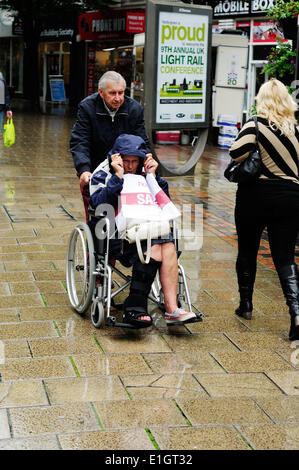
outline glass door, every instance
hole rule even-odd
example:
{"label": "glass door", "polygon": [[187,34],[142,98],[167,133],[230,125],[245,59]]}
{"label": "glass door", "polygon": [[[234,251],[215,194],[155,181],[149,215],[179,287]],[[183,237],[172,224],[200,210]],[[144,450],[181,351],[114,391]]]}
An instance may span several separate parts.
{"label": "glass door", "polygon": [[266,62],[267,61],[251,61],[249,69],[248,84],[247,107],[247,120],[252,113],[252,107],[256,104],[255,99],[261,85],[268,80],[268,73],[262,73],[262,70]]}

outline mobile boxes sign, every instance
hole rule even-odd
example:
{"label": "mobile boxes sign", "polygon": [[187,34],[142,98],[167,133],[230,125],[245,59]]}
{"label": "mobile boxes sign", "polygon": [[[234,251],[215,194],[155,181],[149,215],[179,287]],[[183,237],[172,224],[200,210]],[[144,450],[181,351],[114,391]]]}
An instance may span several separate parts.
{"label": "mobile boxes sign", "polygon": [[221,17],[224,18],[233,17],[248,16],[257,15],[261,16],[265,16],[268,10],[275,6],[276,0],[253,0],[249,1],[237,0],[221,0],[214,6],[214,17],[217,18]]}
{"label": "mobile boxes sign", "polygon": [[[149,0],[148,5],[153,4],[156,8],[155,20],[156,30],[155,41],[149,41],[148,35],[153,28],[146,28],[146,61],[155,64],[151,71],[153,76],[151,82],[154,88],[151,94],[154,100],[152,108],[153,114],[152,119],[153,127],[163,128],[163,124],[170,124],[171,128],[175,128],[206,126],[208,121],[208,94],[210,90],[210,80],[209,76],[210,68],[211,23],[212,11],[209,7],[193,6],[189,8],[185,4],[177,3],[160,3]],[[154,48],[153,61],[150,60],[151,52],[150,48]],[[148,15],[152,25],[151,15]]]}

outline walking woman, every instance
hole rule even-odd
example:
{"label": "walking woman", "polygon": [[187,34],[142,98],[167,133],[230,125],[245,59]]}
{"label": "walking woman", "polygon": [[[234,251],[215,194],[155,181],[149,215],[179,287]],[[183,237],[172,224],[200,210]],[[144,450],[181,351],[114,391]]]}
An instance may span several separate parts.
{"label": "walking woman", "polygon": [[[236,267],[240,297],[240,304],[235,313],[246,319],[251,319],[253,307],[252,300],[257,264],[257,258],[262,232],[266,227],[272,257],[289,310],[291,322],[289,336],[290,340],[299,339],[299,279],[297,267],[295,261],[295,250],[299,227],[299,130],[294,114],[297,107],[284,84],[278,80],[272,79],[262,85],[256,97],[258,126],[259,130],[259,144],[262,161],[262,175],[252,184],[239,184],[236,195],[235,220],[238,239],[238,252]],[[253,119],[249,119],[244,125],[230,150],[231,157],[237,161],[243,161],[255,147],[255,125]]]}

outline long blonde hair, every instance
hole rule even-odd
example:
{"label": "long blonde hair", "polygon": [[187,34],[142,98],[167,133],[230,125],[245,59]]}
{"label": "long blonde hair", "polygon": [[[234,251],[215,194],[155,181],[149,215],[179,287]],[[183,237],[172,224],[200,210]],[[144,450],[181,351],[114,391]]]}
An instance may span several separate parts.
{"label": "long blonde hair", "polygon": [[298,109],[297,105],[289,93],[285,85],[280,81],[276,79],[271,79],[261,86],[257,95],[255,98],[257,105],[257,115],[266,119],[269,121],[269,126],[274,130],[280,129],[281,133],[289,136],[294,134],[295,131],[294,126],[297,122],[293,113]]}

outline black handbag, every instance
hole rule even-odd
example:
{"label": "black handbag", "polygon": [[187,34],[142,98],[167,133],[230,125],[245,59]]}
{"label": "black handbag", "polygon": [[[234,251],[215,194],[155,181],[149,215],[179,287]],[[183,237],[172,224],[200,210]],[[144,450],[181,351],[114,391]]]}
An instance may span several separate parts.
{"label": "black handbag", "polygon": [[261,172],[262,166],[259,147],[258,142],[259,133],[257,121],[257,117],[253,115],[253,119],[255,123],[256,133],[256,149],[249,153],[247,158],[241,162],[237,162],[232,158],[230,162],[224,172],[224,176],[228,181],[236,183],[249,183],[254,181],[260,176]]}

